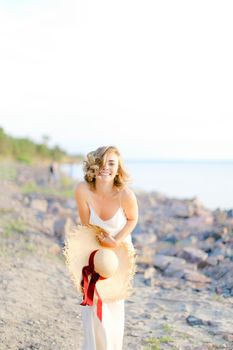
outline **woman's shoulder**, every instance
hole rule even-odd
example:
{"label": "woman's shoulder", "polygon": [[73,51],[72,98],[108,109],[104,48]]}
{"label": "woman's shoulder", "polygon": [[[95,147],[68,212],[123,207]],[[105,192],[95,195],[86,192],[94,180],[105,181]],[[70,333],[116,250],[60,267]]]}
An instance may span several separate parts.
{"label": "woman's shoulder", "polygon": [[123,189],[119,192],[121,192],[121,197],[123,202],[130,202],[136,200],[136,197],[132,189],[131,189],[127,186],[125,185]]}
{"label": "woman's shoulder", "polygon": [[74,193],[75,191],[75,196],[87,197],[85,196],[87,195],[89,190],[88,185],[85,181],[82,181],[78,183],[75,188]]}

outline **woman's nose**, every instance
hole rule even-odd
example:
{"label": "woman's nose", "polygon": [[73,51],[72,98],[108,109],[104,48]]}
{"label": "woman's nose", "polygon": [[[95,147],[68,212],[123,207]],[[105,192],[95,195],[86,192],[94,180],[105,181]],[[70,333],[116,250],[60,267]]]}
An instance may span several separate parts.
{"label": "woman's nose", "polygon": [[107,170],[108,169],[108,165],[106,164],[103,165],[103,170]]}

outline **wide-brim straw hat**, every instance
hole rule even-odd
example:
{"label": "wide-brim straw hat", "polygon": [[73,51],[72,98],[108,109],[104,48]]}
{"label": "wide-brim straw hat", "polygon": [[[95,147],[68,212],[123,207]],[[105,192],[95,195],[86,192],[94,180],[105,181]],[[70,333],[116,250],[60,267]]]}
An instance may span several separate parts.
{"label": "wide-brim straw hat", "polygon": [[[66,264],[75,287],[80,294],[84,294],[81,283],[83,280],[83,268],[88,265],[90,256],[94,251],[106,249],[114,252],[118,260],[117,264],[114,268],[114,273],[109,277],[105,279],[101,279],[97,281],[96,286],[97,291],[103,302],[108,303],[127,298],[132,293],[132,282],[135,271],[135,251],[132,243],[123,242],[114,248],[106,248],[100,245],[97,237],[101,235],[102,230],[101,227],[93,225],[76,225],[67,234],[65,238],[65,245],[63,249],[63,253],[65,257]],[[112,258],[110,253],[109,265],[112,263]],[[105,259],[108,255],[106,253]],[[95,301],[97,301],[96,296],[95,297]]]}

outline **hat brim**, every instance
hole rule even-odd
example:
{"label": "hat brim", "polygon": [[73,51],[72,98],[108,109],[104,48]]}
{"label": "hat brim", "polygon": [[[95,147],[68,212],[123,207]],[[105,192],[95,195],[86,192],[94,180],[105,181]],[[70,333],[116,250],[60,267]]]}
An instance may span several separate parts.
{"label": "hat brim", "polygon": [[114,248],[103,248],[97,239],[97,236],[101,234],[101,227],[93,225],[77,225],[71,229],[71,231],[67,234],[63,251],[68,269],[72,280],[78,292],[82,293],[81,285],[82,277],[82,268],[88,265],[89,257],[92,251],[99,249],[112,249],[118,257],[118,267],[114,275],[109,278],[103,280],[99,280],[96,285],[97,290],[103,302],[107,303],[127,298],[130,294],[132,290],[132,280],[135,273],[135,251],[133,245],[129,243],[123,242],[118,246]]}

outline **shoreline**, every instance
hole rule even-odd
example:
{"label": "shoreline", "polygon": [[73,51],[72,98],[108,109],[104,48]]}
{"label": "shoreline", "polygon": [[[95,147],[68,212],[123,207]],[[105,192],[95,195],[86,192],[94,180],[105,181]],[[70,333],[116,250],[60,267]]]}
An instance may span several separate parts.
{"label": "shoreline", "polygon": [[[124,344],[126,349],[144,350],[148,348],[190,350],[232,349],[233,333],[233,322],[232,318],[233,306],[233,210],[225,211],[212,211],[207,208],[196,198],[183,200],[167,197],[157,192],[142,192],[136,194],[139,205],[139,222],[131,236],[137,253],[137,270],[134,280],[134,293],[126,302],[126,322]],[[73,196],[73,190],[76,183],[67,176],[61,175],[49,182],[47,167],[32,167],[17,163],[1,171],[0,216],[0,275],[2,308],[0,319],[2,350],[28,349],[53,350],[57,349],[75,350],[81,346],[83,337],[79,303],[80,299],[72,285],[62,253],[65,235],[78,220],[76,206]]]}
{"label": "shoreline", "polygon": [[[201,200],[205,206],[212,210],[229,210],[233,208],[233,188],[232,184],[233,170],[233,163],[228,165],[222,166],[218,164],[213,164],[211,165],[203,163],[202,165],[189,163],[155,163],[136,163],[126,164],[126,167],[131,175],[133,174],[132,181],[128,185],[134,190],[153,192],[158,192],[168,197],[176,199],[186,199],[197,198]],[[83,177],[82,168],[81,164],[80,165],[66,166],[64,165],[60,168],[77,181]],[[225,185],[227,190],[223,190],[223,182]]]}

